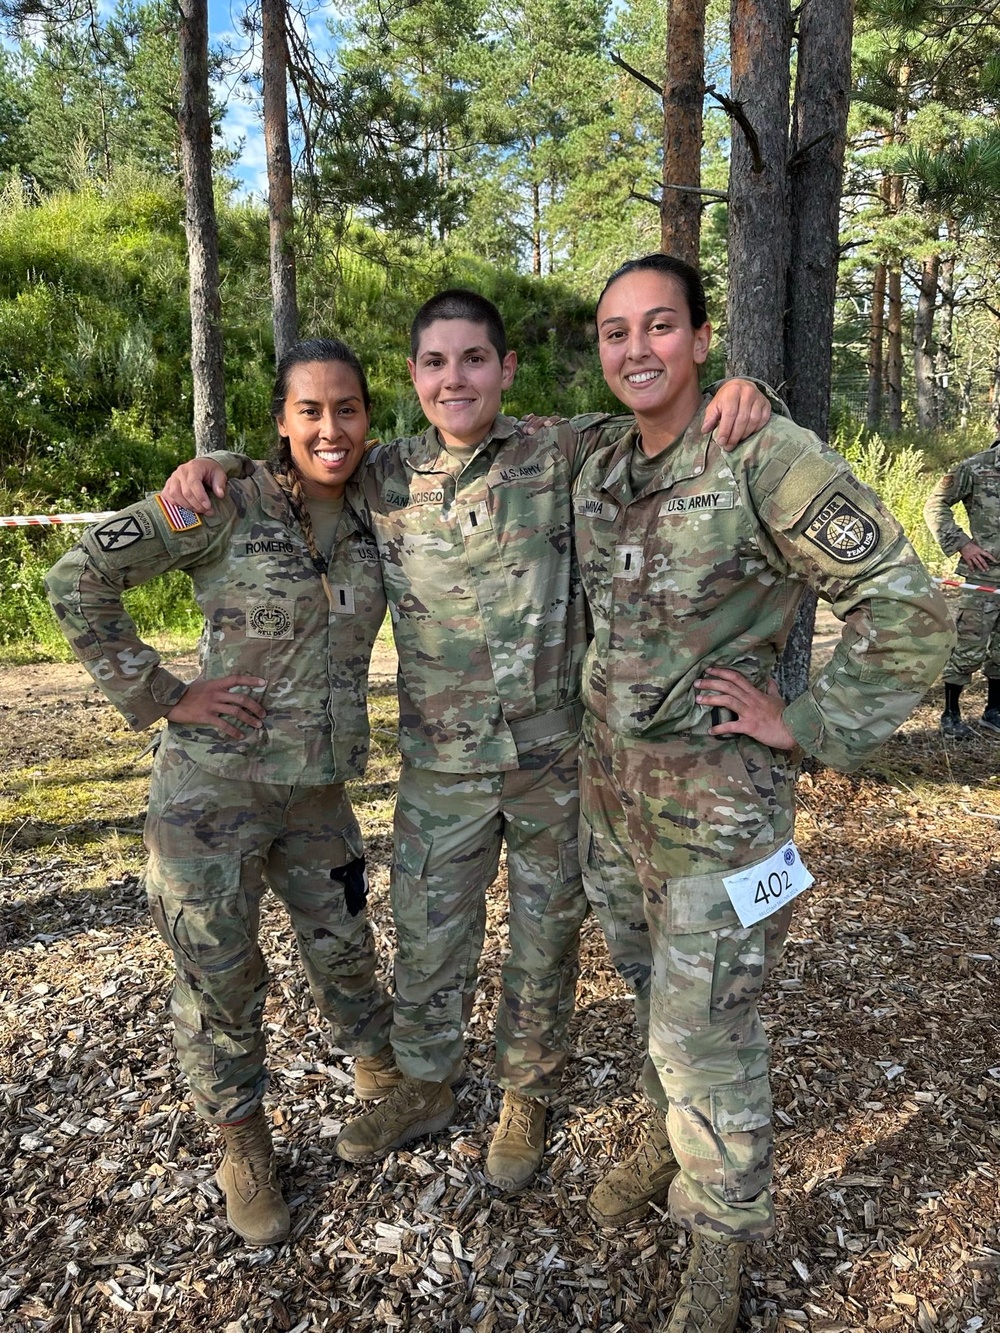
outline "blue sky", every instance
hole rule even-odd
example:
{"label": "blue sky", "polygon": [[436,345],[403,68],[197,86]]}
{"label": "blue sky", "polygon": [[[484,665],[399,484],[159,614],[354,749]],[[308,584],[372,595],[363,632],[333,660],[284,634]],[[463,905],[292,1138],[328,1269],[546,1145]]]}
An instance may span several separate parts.
{"label": "blue sky", "polygon": [[[224,135],[227,144],[234,147],[243,140],[240,160],[234,168],[234,174],[241,183],[241,193],[254,193],[266,197],[266,166],[260,112],[256,99],[248,100],[252,90],[240,87],[238,79],[234,76],[216,90],[219,100],[225,106]],[[246,47],[247,39],[239,30],[238,21],[244,8],[234,0],[209,0],[210,41],[214,44],[224,42],[240,51]]]}
{"label": "blue sky", "polygon": [[[266,163],[259,104],[253,90],[240,86],[239,77],[235,75],[217,89],[219,100],[225,106],[224,135],[227,144],[234,147],[243,139],[241,159],[232,171],[241,184],[241,195],[255,194],[261,198],[266,198]],[[215,43],[225,42],[238,52],[247,49],[247,38],[240,30],[239,21],[247,6],[239,0],[209,0],[210,42]],[[318,0],[309,16],[309,27],[313,42],[321,49],[329,46],[330,40],[326,27],[326,19],[336,14],[335,6]],[[253,72],[257,72],[260,66],[253,63]]]}

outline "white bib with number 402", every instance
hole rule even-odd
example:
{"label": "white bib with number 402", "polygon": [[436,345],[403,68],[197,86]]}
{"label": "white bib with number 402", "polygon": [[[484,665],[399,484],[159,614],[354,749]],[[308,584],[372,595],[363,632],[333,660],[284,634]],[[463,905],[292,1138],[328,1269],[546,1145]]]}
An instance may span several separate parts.
{"label": "white bib with number 402", "polygon": [[762,862],[746,867],[722,879],[742,926],[748,927],[769,916],[813,884],[815,878],[806,868],[793,841],[789,840]]}

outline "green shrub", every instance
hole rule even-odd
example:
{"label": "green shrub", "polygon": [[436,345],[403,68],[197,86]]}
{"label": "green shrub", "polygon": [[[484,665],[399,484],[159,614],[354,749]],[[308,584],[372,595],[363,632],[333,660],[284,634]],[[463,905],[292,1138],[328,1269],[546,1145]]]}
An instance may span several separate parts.
{"label": "green shrub", "polygon": [[940,575],[948,573],[954,562],[942,552],[923,520],[924,504],[936,481],[936,476],[926,471],[926,460],[923,453],[894,439],[891,446],[878,435],[856,427],[852,434],[841,437],[834,444],[851,465],[856,475],[876,492],[900,522],[921,558],[933,574]]}

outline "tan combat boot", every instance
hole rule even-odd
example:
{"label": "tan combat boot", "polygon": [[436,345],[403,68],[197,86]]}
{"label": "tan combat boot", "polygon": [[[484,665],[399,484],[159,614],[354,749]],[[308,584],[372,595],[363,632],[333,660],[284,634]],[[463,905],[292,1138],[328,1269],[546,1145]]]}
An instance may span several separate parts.
{"label": "tan combat boot", "polygon": [[546,1106],[540,1099],[524,1097],[509,1088],[504,1095],[499,1124],[492,1139],[485,1167],[486,1178],[492,1185],[509,1192],[519,1191],[527,1185],[539,1167],[544,1153],[545,1141]]}
{"label": "tan combat boot", "polygon": [[743,1242],[725,1241],[696,1233],[678,1298],[669,1321],[662,1333],[734,1333],[740,1312],[740,1266],[747,1247]]}
{"label": "tan combat boot", "polygon": [[403,1074],[398,1083],[375,1109],[353,1120],[342,1130],[335,1143],[335,1150],[342,1159],[355,1163],[365,1163],[377,1160],[415,1138],[436,1132],[448,1126],[454,1117],[456,1105],[448,1080],[439,1083],[423,1081]]}
{"label": "tan combat boot", "polygon": [[588,1201],[588,1211],[593,1220],[605,1227],[623,1226],[641,1217],[651,1203],[660,1203],[666,1200],[670,1185],[679,1168],[671,1149],[663,1115],[654,1114],[647,1127],[644,1139],[636,1151],[606,1174],[593,1189]]}
{"label": "tan combat boot", "polygon": [[387,1046],[373,1056],[360,1056],[356,1058],[354,1069],[354,1094],[357,1099],[364,1102],[379,1100],[387,1095],[400,1082],[402,1075],[395,1062],[394,1054],[391,1047]]}
{"label": "tan combat boot", "polygon": [[288,1236],[290,1224],[289,1213],[280,1190],[270,1133],[262,1108],[258,1108],[248,1119],[237,1124],[220,1126],[225,1148],[224,1158],[216,1173],[216,1181],[226,1198],[227,1219],[229,1226],[251,1245],[262,1246],[280,1242]]}
{"label": "tan combat boot", "polygon": [[[397,1067],[391,1046],[387,1046],[373,1056],[356,1057],[354,1071],[354,1094],[357,1099],[364,1102],[380,1100],[399,1084],[403,1077],[402,1071]],[[453,1089],[465,1080],[465,1059],[459,1059],[454,1066],[448,1080]]]}

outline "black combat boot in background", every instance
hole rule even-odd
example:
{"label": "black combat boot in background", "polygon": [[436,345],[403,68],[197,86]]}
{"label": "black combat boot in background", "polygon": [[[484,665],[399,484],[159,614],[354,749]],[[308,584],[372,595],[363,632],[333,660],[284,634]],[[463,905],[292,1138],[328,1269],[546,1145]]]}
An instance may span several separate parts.
{"label": "black combat boot in background", "polygon": [[963,686],[945,683],[945,708],[940,721],[940,729],[943,736],[956,740],[965,740],[973,738],[975,734],[973,729],[961,720],[959,701]]}

